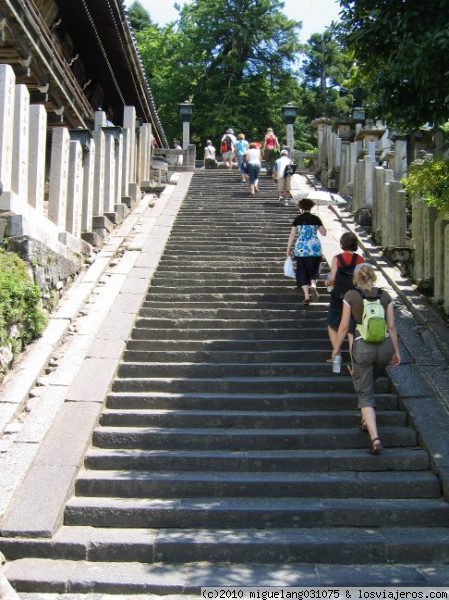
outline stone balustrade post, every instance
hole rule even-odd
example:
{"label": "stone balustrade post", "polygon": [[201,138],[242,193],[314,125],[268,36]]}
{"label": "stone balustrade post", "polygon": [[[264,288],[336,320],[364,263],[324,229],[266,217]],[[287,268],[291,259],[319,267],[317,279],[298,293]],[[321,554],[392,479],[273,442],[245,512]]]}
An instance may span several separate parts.
{"label": "stone balustrade post", "polygon": [[59,127],[52,130],[52,136],[51,157],[50,170],[49,193],[48,216],[51,221],[56,224],[61,231],[65,231],[66,227],[67,194],[68,178],[69,149],[70,139],[68,130],[64,127]]}
{"label": "stone balustrade post", "polygon": [[96,149],[94,140],[91,136],[89,139],[88,148],[84,148],[83,159],[83,194],[82,207],[81,230],[83,232],[92,232],[93,202],[95,167],[95,159]]}
{"label": "stone balustrade post", "polygon": [[446,227],[449,225],[449,219],[440,217],[436,219],[434,226],[434,287],[433,298],[438,303],[443,301],[445,295],[444,288],[444,283],[445,271],[449,269],[449,248],[445,247],[445,243],[444,239]]}
{"label": "stone balustrade post", "polygon": [[[444,263],[444,300],[443,307],[446,314],[449,314],[449,260],[446,259]],[[444,241],[445,257],[449,256],[449,224],[444,229]]]}
{"label": "stone balustrade post", "polygon": [[414,250],[413,271],[413,277],[415,281],[420,282],[424,279],[424,245],[423,232],[424,210],[424,201],[420,198],[412,198],[412,246]]}
{"label": "stone balustrade post", "polygon": [[424,205],[424,213],[423,211],[424,219],[422,225],[423,229],[424,247],[424,263],[423,280],[426,282],[433,282],[434,278],[434,262],[435,252],[434,245],[435,239],[434,235],[435,227],[435,223],[438,217],[438,210],[434,207]]}
{"label": "stone balustrade post", "polygon": [[102,127],[105,137],[105,146],[104,179],[103,213],[114,213],[115,195],[115,183],[116,179],[115,174],[115,148],[116,140],[114,134],[111,130],[116,128],[108,127]]}
{"label": "stone balustrade post", "polygon": [[151,132],[151,125],[148,123],[143,123],[139,130],[139,183],[141,184],[150,180],[151,149],[151,141],[152,137]]}
{"label": "stone balustrade post", "polygon": [[43,214],[44,207],[45,187],[46,149],[47,127],[47,113],[44,106],[40,104],[30,105],[29,151],[28,174],[28,203],[36,209],[39,213]]}
{"label": "stone balustrade post", "polygon": [[399,138],[395,139],[394,146],[394,174],[395,180],[399,181],[406,175],[407,169],[407,139]]}
{"label": "stone balustrade post", "polygon": [[[128,130],[129,146],[130,150],[128,159],[129,159],[128,169],[129,175],[129,182],[136,183],[136,111],[134,106],[124,106],[123,127]],[[124,195],[127,196],[129,192],[129,188]]]}
{"label": "stone balustrade post", "polygon": [[130,142],[130,130],[126,128],[123,128],[122,131],[123,138],[122,143],[122,162],[121,193],[121,197],[128,197],[129,192],[130,170],[130,155],[131,151]]}
{"label": "stone balustrade post", "polygon": [[93,203],[95,168],[95,144],[92,133],[89,130],[83,129],[70,130],[71,141],[78,140],[81,146],[82,152],[82,172],[83,170],[82,187],[81,218],[81,232],[92,232]]}
{"label": "stone balustrade post", "polygon": [[115,192],[115,199],[114,204],[121,204],[121,198],[122,196],[121,191],[122,187],[123,165],[123,135],[120,127],[120,131],[115,138],[115,187],[114,185]]}
{"label": "stone balustrade post", "polygon": [[30,96],[26,85],[15,85],[14,127],[13,134],[13,157],[11,181],[11,188],[18,196],[22,200],[28,202],[28,173],[29,151],[29,130]]}
{"label": "stone balustrade post", "polygon": [[69,171],[68,180],[67,203],[67,211],[66,230],[78,239],[81,234],[81,225],[83,193],[83,182],[82,147],[78,140],[71,140],[69,146]]}
{"label": "stone balustrade post", "polygon": [[94,131],[95,155],[95,174],[94,181],[93,204],[92,208],[93,216],[103,216],[104,183],[105,179],[105,136],[103,128],[100,128]]}
{"label": "stone balustrade post", "polygon": [[4,191],[11,191],[11,185],[13,157],[14,108],[15,102],[15,77],[14,72],[11,66],[4,64],[0,64],[0,180],[3,186]]}

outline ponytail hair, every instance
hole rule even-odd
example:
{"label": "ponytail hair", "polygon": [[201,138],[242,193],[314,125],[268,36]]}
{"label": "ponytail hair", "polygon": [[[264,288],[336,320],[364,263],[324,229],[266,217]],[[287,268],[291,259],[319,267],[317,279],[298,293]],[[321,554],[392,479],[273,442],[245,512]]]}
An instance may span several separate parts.
{"label": "ponytail hair", "polygon": [[354,270],[353,281],[354,285],[362,291],[365,292],[370,292],[376,282],[377,278],[374,268],[370,264],[366,263],[361,264],[356,266]]}

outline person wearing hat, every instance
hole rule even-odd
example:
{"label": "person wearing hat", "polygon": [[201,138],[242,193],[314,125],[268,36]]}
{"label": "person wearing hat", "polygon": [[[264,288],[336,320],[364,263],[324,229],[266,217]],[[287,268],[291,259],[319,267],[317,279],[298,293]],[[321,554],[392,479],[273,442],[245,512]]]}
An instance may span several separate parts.
{"label": "person wearing hat", "polygon": [[266,168],[267,176],[271,177],[273,174],[274,165],[276,160],[280,155],[279,149],[280,147],[278,139],[274,133],[272,128],[268,128],[265,135],[264,140],[262,147],[262,153],[266,164]]}
{"label": "person wearing hat", "polygon": [[274,167],[273,176],[277,178],[278,184],[278,191],[280,200],[292,197],[291,190],[291,176],[285,174],[285,170],[287,166],[292,164],[289,154],[287,150],[282,150],[281,153],[280,158],[276,160]]}
{"label": "person wearing hat", "polygon": [[221,138],[220,151],[224,164],[230,169],[232,169],[234,157],[235,157],[235,151],[237,140],[235,136],[232,128],[228,128],[225,133]]}

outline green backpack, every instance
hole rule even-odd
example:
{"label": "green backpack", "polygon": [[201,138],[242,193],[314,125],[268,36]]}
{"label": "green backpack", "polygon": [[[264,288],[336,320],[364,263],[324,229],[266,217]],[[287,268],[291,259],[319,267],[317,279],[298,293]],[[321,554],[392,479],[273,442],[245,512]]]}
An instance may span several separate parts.
{"label": "green backpack", "polygon": [[382,293],[382,289],[379,289],[375,298],[368,298],[359,290],[358,290],[363,299],[363,312],[361,325],[358,325],[358,329],[363,340],[369,343],[382,343],[385,339],[387,326],[385,316],[385,311],[380,301]]}

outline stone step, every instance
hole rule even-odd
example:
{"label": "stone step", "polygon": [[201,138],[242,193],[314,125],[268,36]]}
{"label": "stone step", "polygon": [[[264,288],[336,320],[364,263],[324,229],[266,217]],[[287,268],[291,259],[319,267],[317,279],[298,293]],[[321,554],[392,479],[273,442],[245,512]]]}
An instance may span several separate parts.
{"label": "stone step", "polygon": [[[212,300],[190,301],[184,296],[167,296],[165,299],[164,294],[154,295],[151,290],[142,305],[141,313],[142,315],[142,309],[152,311],[148,316],[158,315],[155,311],[159,309],[166,311],[177,309],[185,310],[192,309],[198,313],[202,310],[217,311],[220,309],[225,309],[229,310],[229,300]],[[299,295],[293,298],[290,294],[278,302],[266,301],[263,300],[253,301],[252,296],[245,301],[242,298],[240,302],[232,302],[234,313],[244,314],[248,311],[272,311],[275,316],[279,313],[295,312],[299,317],[304,315],[304,308],[300,300]],[[327,314],[328,306],[321,304],[312,304],[307,309],[307,314],[313,313],[315,317],[318,313],[324,318]]]}
{"label": "stone step", "polygon": [[256,346],[253,350],[248,352],[235,350],[219,351],[188,351],[190,350],[171,351],[167,350],[163,351],[125,350],[122,361],[135,363],[139,362],[148,363],[193,363],[191,362],[212,364],[215,363],[237,363],[241,364],[260,363],[299,363],[308,361],[313,362],[320,362],[324,363],[330,357],[330,349],[325,347],[321,349],[313,347],[312,349],[272,350],[263,351]]}
{"label": "stone step", "polygon": [[[139,312],[139,318],[164,319],[182,319],[215,320],[231,320],[231,322],[244,320],[260,322],[265,322],[269,321],[281,324],[288,321],[301,322],[301,319],[305,319],[310,320],[310,314],[306,314],[305,309],[298,303],[296,307],[290,310],[280,309],[230,308],[177,308],[171,307],[161,308],[147,307],[143,306]],[[318,316],[315,311],[312,315],[316,318]]]}
{"label": "stone step", "polygon": [[[344,393],[353,392],[352,380],[349,376],[339,375],[315,377],[296,376],[288,377],[236,377],[210,378],[206,377],[198,378],[129,378],[124,379],[116,378],[112,386],[112,391],[169,392],[167,393],[210,392],[212,389],[214,393],[286,393],[305,392],[312,393],[323,392]],[[377,380],[376,385],[376,392],[388,392],[390,387],[387,380],[381,381]]]}
{"label": "stone step", "polygon": [[89,469],[79,472],[76,482],[76,496],[107,496],[131,498],[179,498],[204,496],[256,498],[260,497],[279,498],[370,498],[438,498],[442,494],[439,479],[428,471],[353,472],[270,472],[233,472],[179,471],[162,472],[140,471],[134,472],[115,470],[110,471]]}
{"label": "stone step", "polygon": [[370,454],[366,452],[366,448],[341,450],[257,450],[253,451],[199,450],[165,450],[117,449],[92,448],[87,452],[84,463],[86,468],[98,470],[137,470],[188,471],[192,470],[243,471],[253,472],[314,471],[320,472],[335,471],[367,471],[416,470],[421,471],[429,467],[429,459],[427,454],[419,448],[397,448],[385,448],[375,461]]}
{"label": "stone step", "polygon": [[284,361],[289,357],[296,358],[303,355],[312,356],[317,353],[327,352],[326,357],[330,355],[329,341],[324,339],[309,339],[311,350],[298,348],[298,340],[263,340],[259,339],[249,340],[129,340],[126,346],[125,357],[129,351],[130,356],[137,356],[142,352],[144,356],[148,353],[157,356],[158,352],[162,356],[167,353],[174,357],[180,354],[194,354],[200,358],[204,356],[208,361],[213,361],[214,357],[235,356],[240,360],[239,353],[251,356],[259,356],[262,363],[265,356],[272,357],[282,356]]}
{"label": "stone step", "polygon": [[[239,428],[250,427],[262,428],[268,426],[272,428],[278,427],[283,428],[290,427],[313,428],[358,427],[360,420],[360,413],[356,411],[286,411],[247,411],[241,410],[237,411],[225,410],[221,411],[177,410],[133,409],[122,410],[114,409],[105,409],[100,418],[100,425],[105,426],[146,427],[180,427],[184,428],[197,427],[205,428],[216,427],[235,427]],[[386,426],[403,427],[407,425],[406,414],[402,411],[378,412],[377,421],[379,426]]]}
{"label": "stone step", "polygon": [[298,331],[302,330],[304,335],[308,337],[313,330],[317,329],[326,332],[324,319],[314,314],[315,319],[305,314],[303,318],[280,319],[274,322],[262,319],[232,318],[206,318],[202,319],[198,318],[157,318],[139,317],[136,322],[136,327],[139,328],[176,330],[190,329],[217,330],[229,329],[236,330],[240,329],[251,330],[282,332],[287,329]]}
{"label": "stone step", "polygon": [[[182,302],[203,303],[212,305],[216,302],[225,302],[227,307],[231,304],[237,306],[241,303],[247,304],[254,303],[263,308],[264,303],[273,303],[280,307],[293,305],[302,307],[299,294],[292,285],[292,288],[278,293],[264,293],[257,290],[246,295],[235,292],[222,292],[206,293],[193,291],[180,294],[174,290],[166,291],[165,287],[154,288],[150,288],[146,298],[145,302]],[[323,312],[325,307],[321,304],[311,304],[307,309],[307,314],[317,311]]]}
{"label": "stone step", "polygon": [[[290,299],[299,297],[293,279],[281,285],[259,285],[256,281],[254,287],[254,294],[251,286],[234,285],[227,282],[221,282],[220,285],[206,285],[205,283],[194,285],[184,285],[181,281],[176,285],[172,285],[177,282],[170,281],[170,285],[165,285],[159,290],[165,294],[176,294],[177,296],[197,293],[208,294],[238,294],[242,300],[247,296],[252,297],[256,294],[276,295],[281,294],[286,297],[290,289]],[[156,285],[155,288],[152,287],[151,294],[157,293]]]}
{"label": "stone step", "polygon": [[265,528],[304,528],[313,523],[315,527],[402,527],[412,523],[417,527],[449,527],[449,505],[441,499],[421,499],[333,498],[233,498],[204,497],[190,498],[117,498],[88,496],[73,498],[67,503],[64,518],[64,525],[100,527],[139,528],[200,528],[209,527],[232,528],[244,527]]}
{"label": "stone step", "polygon": [[148,323],[144,323],[138,319],[132,332],[131,339],[136,340],[156,340],[160,341],[169,340],[192,340],[192,339],[209,341],[244,341],[259,340],[288,341],[295,340],[298,346],[304,345],[309,343],[311,338],[325,342],[329,348],[329,340],[327,332],[324,326],[313,330],[313,332],[306,328],[262,329],[226,328],[227,329],[213,328],[164,328],[148,327]]}
{"label": "stone step", "polygon": [[[164,449],[240,450],[244,448],[248,450],[329,449],[369,448],[369,441],[366,435],[353,428],[328,429],[280,428],[276,429],[264,428],[188,428],[174,427],[170,428],[156,427],[98,427],[93,434],[93,443],[96,447],[122,449]],[[417,443],[417,435],[413,429],[402,427],[382,427],[382,440],[385,447],[414,447]]]}
{"label": "stone step", "polygon": [[[364,565],[389,563],[389,568],[398,563],[437,565],[449,563],[449,532],[446,527],[403,527],[361,528],[354,527],[296,528],[288,530],[284,528],[254,529],[181,529],[115,529],[66,527],[55,540],[32,540],[28,543],[14,538],[2,538],[2,547],[13,560],[23,557],[33,543],[41,558],[68,559],[94,562],[136,562],[145,564],[152,563],[180,563],[180,568],[190,562],[203,561],[239,563],[299,563],[329,565],[357,565],[362,560]],[[52,571],[48,569],[40,575],[47,578]],[[24,573],[26,569],[22,563],[20,572]]]}
{"label": "stone step", "polygon": [[[120,364],[117,372],[118,378],[163,378],[167,377],[176,378],[206,378],[251,377],[255,378],[304,376],[311,377],[318,377],[332,374],[332,365],[321,362],[282,363],[268,362],[247,364],[241,363],[183,363],[125,362]],[[337,378],[342,375],[333,375]]]}
{"label": "stone step", "polygon": [[[215,563],[208,562],[179,564],[139,564],[135,562],[102,562],[74,561],[59,559],[28,558],[16,560],[7,567],[7,576],[19,592],[21,600],[79,600],[88,588],[96,597],[85,596],[91,600],[107,600],[115,600],[118,596],[110,595],[113,591],[122,597],[127,593],[127,600],[158,600],[166,595],[170,600],[181,600],[186,597],[198,598],[202,587],[222,587],[230,582],[237,587],[277,587],[285,583],[290,587],[302,587],[306,584],[311,587],[369,587],[390,586],[392,581],[398,586],[446,586],[449,579],[449,566],[439,564],[434,566],[429,575],[429,565],[417,564],[412,566],[397,564],[387,564],[383,561],[378,564],[329,565],[288,563],[280,565],[247,562],[243,564]],[[62,593],[68,588],[72,593],[68,594]],[[30,594],[25,592],[30,589],[36,589]],[[60,593],[45,593],[51,591]]]}
{"label": "stone step", "polygon": [[[106,406],[110,408],[131,410],[150,408],[154,409],[199,410],[253,410],[258,411],[262,409],[266,411],[271,410],[277,411],[282,410],[353,410],[356,404],[356,399],[353,390],[347,393],[323,392],[307,393],[309,392],[285,393],[275,392],[271,395],[265,392],[249,394],[237,393],[226,394],[220,393],[214,393],[209,390],[203,393],[188,393],[184,391],[180,393],[131,392],[109,393],[106,400]],[[398,400],[396,394],[378,393],[375,398],[378,411],[398,410]]]}

